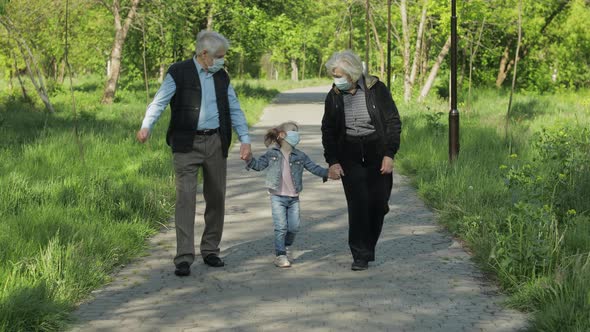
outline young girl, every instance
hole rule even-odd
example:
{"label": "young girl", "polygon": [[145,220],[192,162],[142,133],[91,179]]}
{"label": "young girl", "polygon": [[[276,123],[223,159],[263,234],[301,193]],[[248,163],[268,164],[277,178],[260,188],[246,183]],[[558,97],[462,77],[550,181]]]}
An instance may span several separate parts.
{"label": "young girl", "polygon": [[291,245],[299,228],[300,219],[299,212],[299,194],[302,190],[302,174],[304,169],[322,178],[326,182],[328,175],[328,169],[315,164],[306,154],[295,148],[299,141],[298,125],[293,122],[287,122],[269,130],[265,136],[264,143],[268,148],[267,152],[258,159],[254,158],[246,161],[248,170],[262,171],[268,167],[266,178],[266,184],[270,194],[272,214],[274,225],[275,246],[276,256],[274,263],[277,267],[290,267],[291,263],[286,254],[286,247]]}

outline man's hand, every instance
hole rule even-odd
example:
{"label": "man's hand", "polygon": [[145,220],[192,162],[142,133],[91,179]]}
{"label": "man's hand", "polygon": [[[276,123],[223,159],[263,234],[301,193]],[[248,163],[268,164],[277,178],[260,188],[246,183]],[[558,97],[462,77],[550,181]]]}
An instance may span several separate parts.
{"label": "man's hand", "polygon": [[382,161],[381,169],[380,170],[383,175],[387,174],[391,174],[393,170],[393,160],[391,157],[385,156]]}
{"label": "man's hand", "polygon": [[243,160],[248,161],[252,159],[251,145],[246,143],[241,143],[240,150],[240,158]]}
{"label": "man's hand", "polygon": [[150,133],[149,129],[147,128],[143,128],[139,130],[136,135],[137,139],[140,143],[144,143],[148,140]]}
{"label": "man's hand", "polygon": [[333,165],[329,167],[329,170],[328,177],[333,180],[339,180],[344,174],[342,167],[341,168],[340,164],[333,164]]}

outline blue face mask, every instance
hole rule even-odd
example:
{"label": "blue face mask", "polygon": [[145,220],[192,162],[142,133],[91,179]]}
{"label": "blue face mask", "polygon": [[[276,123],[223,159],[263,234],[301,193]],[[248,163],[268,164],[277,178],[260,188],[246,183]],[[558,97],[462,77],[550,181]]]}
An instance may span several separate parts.
{"label": "blue face mask", "polygon": [[337,88],[342,91],[346,91],[350,89],[352,85],[348,80],[346,77],[342,77],[338,78],[334,78],[334,83]]}
{"label": "blue face mask", "polygon": [[208,69],[207,70],[212,73],[214,73],[218,71],[222,68],[223,68],[224,62],[224,58],[215,58],[212,65],[208,67]]}
{"label": "blue face mask", "polygon": [[294,147],[298,144],[300,140],[300,136],[298,132],[296,131],[287,131],[284,140],[293,147]]}

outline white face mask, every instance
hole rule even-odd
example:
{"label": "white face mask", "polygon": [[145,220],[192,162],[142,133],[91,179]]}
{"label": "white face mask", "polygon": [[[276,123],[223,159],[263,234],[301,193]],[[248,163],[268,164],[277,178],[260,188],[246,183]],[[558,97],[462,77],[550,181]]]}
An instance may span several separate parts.
{"label": "white face mask", "polygon": [[220,70],[224,65],[224,58],[215,58],[213,59],[213,63],[210,67],[209,65],[207,70],[212,73],[214,73]]}
{"label": "white face mask", "polygon": [[334,83],[337,88],[342,91],[346,91],[350,89],[351,88],[351,84],[345,76],[339,78],[335,77],[334,79]]}

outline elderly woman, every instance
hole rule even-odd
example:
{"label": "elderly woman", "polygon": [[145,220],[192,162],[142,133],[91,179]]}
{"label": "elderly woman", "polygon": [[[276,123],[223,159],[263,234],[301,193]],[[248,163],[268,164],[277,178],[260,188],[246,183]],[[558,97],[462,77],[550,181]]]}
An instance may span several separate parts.
{"label": "elderly woman", "polygon": [[400,145],[401,121],[395,104],[388,88],[374,76],[363,76],[363,68],[360,58],[349,50],[333,54],[326,64],[327,72],[334,78],[334,83],[325,100],[325,110],[322,121],[322,140],[326,162],[330,165],[330,178],[342,180],[348,207],[349,235],[349,246],[353,257],[352,270],[367,270],[369,262],[375,261],[375,248],[380,235],[385,214],[389,211],[388,203],[392,186],[393,159]]}

